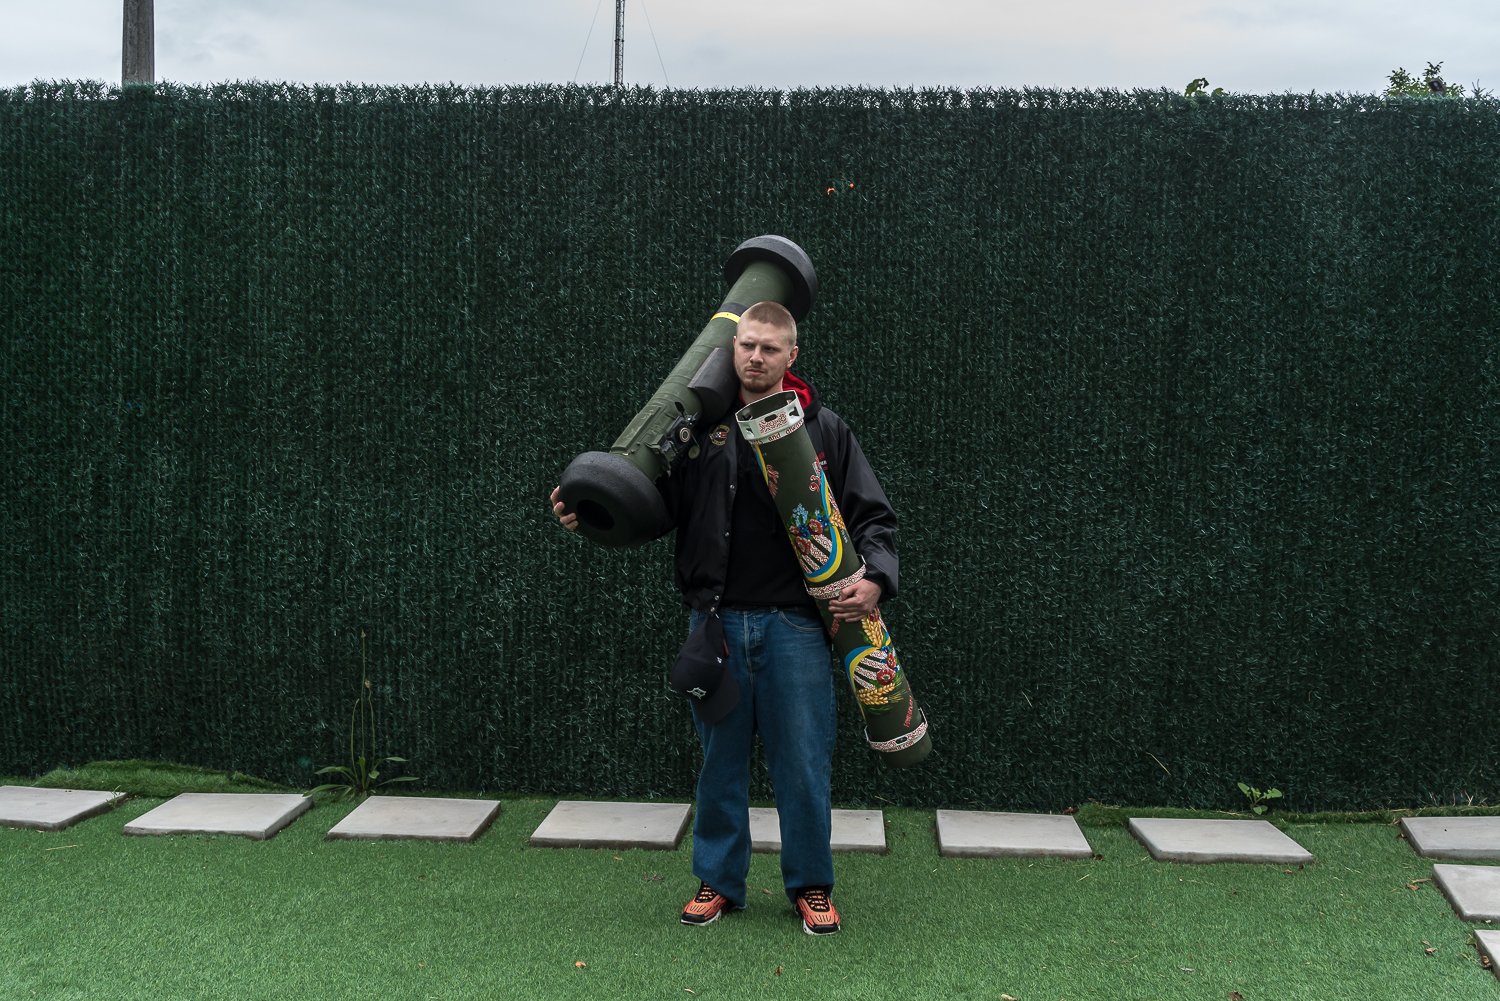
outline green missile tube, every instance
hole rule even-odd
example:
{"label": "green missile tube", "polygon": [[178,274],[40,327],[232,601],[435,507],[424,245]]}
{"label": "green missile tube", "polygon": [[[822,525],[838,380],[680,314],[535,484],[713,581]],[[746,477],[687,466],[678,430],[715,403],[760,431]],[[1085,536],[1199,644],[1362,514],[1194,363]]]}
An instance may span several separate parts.
{"label": "green missile tube", "polygon": [[804,415],[795,393],[784,391],[740,409],[734,416],[743,436],[754,448],[759,466],[783,522],[811,597],[816,603],[864,719],[866,741],[890,767],[906,767],[922,761],[932,751],[926,716],[917,704],[878,609],[859,623],[840,622],[832,616],[827,603],[864,576],[864,563],[855,548],[804,423]]}
{"label": "green missile tube", "polygon": [[637,545],[658,537],[668,528],[666,510],[655,483],[672,471],[690,448],[694,426],[719,419],[735,405],[739,386],[733,365],[732,339],[742,311],[760,301],[771,300],[783,304],[800,321],[811,309],[818,285],[812,262],[801,248],[782,236],[764,235],[741,243],[723,265],[728,292],[696,339],[607,452],[591,451],[579,455],[564,469],[558,485],[565,511],[577,514],[580,535],[610,548]]}

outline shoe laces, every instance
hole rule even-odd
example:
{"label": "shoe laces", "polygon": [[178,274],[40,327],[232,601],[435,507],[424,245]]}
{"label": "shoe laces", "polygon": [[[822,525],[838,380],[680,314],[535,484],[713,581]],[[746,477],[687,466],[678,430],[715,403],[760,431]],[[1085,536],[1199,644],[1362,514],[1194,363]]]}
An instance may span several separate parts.
{"label": "shoe laces", "polygon": [[826,912],[832,909],[828,892],[823,889],[809,889],[801,892],[800,897],[813,912]]}
{"label": "shoe laces", "polygon": [[718,892],[711,888],[707,883],[701,885],[694,899],[694,903],[707,903],[719,896]]}

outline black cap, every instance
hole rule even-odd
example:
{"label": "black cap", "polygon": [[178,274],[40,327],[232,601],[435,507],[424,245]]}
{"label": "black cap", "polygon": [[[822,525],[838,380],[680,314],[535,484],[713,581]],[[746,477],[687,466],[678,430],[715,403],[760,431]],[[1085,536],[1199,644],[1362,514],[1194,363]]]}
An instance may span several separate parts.
{"label": "black cap", "polygon": [[717,614],[708,613],[698,628],[693,630],[681,649],[670,673],[670,686],[674,692],[687,698],[704,724],[718,723],[738,704],[740,694],[738,686],[728,667],[727,645],[724,640],[722,624]]}

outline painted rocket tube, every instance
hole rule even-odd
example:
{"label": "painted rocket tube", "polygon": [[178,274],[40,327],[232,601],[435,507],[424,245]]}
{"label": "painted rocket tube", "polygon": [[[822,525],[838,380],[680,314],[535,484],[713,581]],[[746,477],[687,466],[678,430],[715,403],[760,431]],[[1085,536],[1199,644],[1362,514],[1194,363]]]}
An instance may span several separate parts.
{"label": "painted rocket tube", "polygon": [[863,717],[867,742],[889,766],[915,765],[929,755],[931,745],[926,718],[914,698],[879,610],[857,623],[836,621],[827,605],[845,589],[863,578],[865,572],[804,424],[804,415],[795,393],[783,392],[742,408],[734,415],[744,438],[753,446],[763,475],[788,534],[809,593],[817,605]]}
{"label": "painted rocket tube", "polygon": [[578,515],[578,533],[602,546],[636,546],[660,536],[668,525],[666,509],[655,483],[670,474],[691,447],[694,426],[716,420],[730,411],[737,398],[739,383],[733,367],[732,340],[742,311],[763,299],[783,303],[799,321],[808,313],[816,296],[817,280],[811,260],[797,244],[778,235],[765,235],[742,242],[723,264],[728,292],[701,332],[607,452],[592,451],[579,454],[564,470],[558,483],[565,511]]}

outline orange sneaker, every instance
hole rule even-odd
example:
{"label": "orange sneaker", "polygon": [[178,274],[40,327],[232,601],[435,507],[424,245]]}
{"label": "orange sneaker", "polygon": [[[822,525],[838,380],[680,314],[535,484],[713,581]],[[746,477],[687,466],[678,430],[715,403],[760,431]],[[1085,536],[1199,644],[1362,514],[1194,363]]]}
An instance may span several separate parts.
{"label": "orange sneaker", "polygon": [[707,883],[702,883],[698,892],[682,911],[681,920],[683,924],[699,926],[713,923],[725,911],[743,909],[736,906],[726,897],[714,890]]}
{"label": "orange sneaker", "polygon": [[841,929],[839,914],[833,905],[827,888],[819,887],[812,887],[797,891],[795,898],[795,907],[802,920],[804,932],[813,935],[824,935],[836,933]]}

